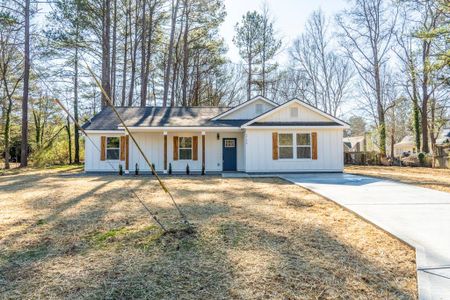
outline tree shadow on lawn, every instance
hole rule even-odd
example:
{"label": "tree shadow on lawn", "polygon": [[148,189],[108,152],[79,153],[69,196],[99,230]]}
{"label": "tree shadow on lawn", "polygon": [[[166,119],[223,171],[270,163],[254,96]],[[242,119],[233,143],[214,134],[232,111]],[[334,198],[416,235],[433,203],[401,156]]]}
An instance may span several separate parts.
{"label": "tree shadow on lawn", "polygon": [[[230,247],[237,251],[235,256],[239,257],[244,253],[254,253],[265,251],[266,255],[260,257],[267,261],[265,270],[259,270],[253,277],[250,270],[240,270],[244,274],[250,274],[251,278],[244,280],[238,276],[235,280],[236,284],[235,290],[243,292],[243,299],[250,295],[256,298],[281,298],[285,299],[306,298],[319,298],[326,299],[345,298],[385,298],[408,299],[417,298],[416,293],[402,286],[400,281],[411,276],[396,270],[389,269],[373,260],[369,260],[362,253],[332,234],[325,228],[312,224],[282,233],[266,230],[264,225],[265,221],[273,224],[274,220],[266,215],[261,215],[263,223],[256,224],[248,221],[244,222],[228,221],[219,225],[225,229],[224,237]],[[252,282],[251,286],[247,286],[247,282]],[[249,264],[252,268],[252,257]]]}
{"label": "tree shadow on lawn", "polygon": [[[99,185],[58,205],[42,222],[21,231],[21,235],[36,234],[38,239],[33,245],[14,245],[21,236],[8,237],[8,244],[15,247],[3,252],[0,262],[0,291],[7,297],[82,298],[150,298],[164,299],[187,298],[193,299],[256,298],[365,298],[415,298],[396,283],[397,277],[406,274],[396,274],[362,255],[358,251],[329,233],[325,227],[318,225],[291,224],[286,232],[285,219],[275,209],[270,213],[252,210],[256,205],[275,207],[281,201],[275,197],[279,191],[266,191],[263,184],[275,181],[269,179],[250,181],[258,184],[251,190],[239,180],[227,181],[233,183],[230,189],[219,192],[222,199],[218,199],[218,192],[204,187],[188,186],[177,186],[173,191],[179,200],[179,205],[197,229],[194,235],[161,235],[161,231],[151,223],[139,205],[126,204],[116,207],[128,191],[120,187],[101,192],[113,178],[98,178]],[[179,217],[172,205],[160,201],[154,203],[149,192],[146,199],[151,207],[159,211],[159,217],[171,227],[179,224]],[[78,205],[84,198],[93,195],[102,196],[71,214],[63,213]],[[309,199],[294,208],[300,212],[309,209],[313,204]],[[145,192],[149,181],[133,182],[139,192]],[[161,197],[165,194],[154,186],[155,197]],[[234,200],[246,198],[244,204],[236,204]],[[307,194],[298,188],[300,197]],[[110,214],[112,210],[122,215]]]}

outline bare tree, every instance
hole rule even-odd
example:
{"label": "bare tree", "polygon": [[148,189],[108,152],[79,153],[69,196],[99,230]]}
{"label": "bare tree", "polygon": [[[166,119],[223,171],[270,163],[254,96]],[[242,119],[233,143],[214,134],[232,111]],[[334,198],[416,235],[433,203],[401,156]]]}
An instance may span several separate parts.
{"label": "bare tree", "polygon": [[22,79],[23,71],[23,61],[19,47],[20,31],[23,29],[18,20],[11,16],[5,15],[0,20],[0,77],[2,92],[6,101],[5,105],[2,109],[2,114],[5,120],[3,129],[5,164],[5,169],[10,169],[10,146],[11,120],[14,100],[13,98],[17,90]]}
{"label": "bare tree", "polygon": [[169,91],[171,73],[171,69],[173,61],[173,48],[174,44],[176,27],[176,23],[179,5],[179,0],[172,0],[171,17],[171,26],[169,43],[168,48],[168,56],[166,64],[165,72],[164,77],[163,106],[166,107],[167,103]]}
{"label": "bare tree", "polygon": [[392,40],[397,19],[398,11],[397,7],[392,5],[387,6],[384,0],[354,0],[352,8],[337,16],[337,21],[342,31],[342,41],[341,45],[345,50],[347,55],[352,61],[360,77],[364,83],[375,96],[367,99],[373,99],[376,104],[376,120],[378,124],[379,148],[382,156],[386,156],[386,132],[385,113],[386,109],[383,97],[382,73],[389,57],[389,52],[392,45]]}
{"label": "bare tree", "polygon": [[323,14],[320,10],[313,13],[307,22],[305,31],[294,43],[290,51],[290,55],[300,72],[305,75],[308,84],[306,96],[305,100],[323,109],[324,111],[333,115],[337,115],[339,107],[341,106],[349,90],[350,83],[352,76],[351,64],[347,58],[342,58],[336,54],[337,49],[332,49],[330,45],[332,41],[328,27],[328,22]]}

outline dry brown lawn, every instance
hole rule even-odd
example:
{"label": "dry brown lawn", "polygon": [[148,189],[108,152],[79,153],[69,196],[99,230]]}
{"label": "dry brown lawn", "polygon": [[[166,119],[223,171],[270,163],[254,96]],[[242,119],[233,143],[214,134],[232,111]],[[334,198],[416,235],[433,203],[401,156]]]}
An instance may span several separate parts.
{"label": "dry brown lawn", "polygon": [[[65,174],[52,170],[42,172],[33,171],[0,176],[0,298],[33,299],[88,298],[115,299],[119,298],[174,299],[350,299],[413,299],[417,297],[416,291],[415,252],[402,243],[336,205],[295,185],[274,178],[248,179],[224,179],[220,177],[172,177],[164,179],[196,230],[193,234],[176,233],[163,235],[135,199],[131,198],[129,190],[118,176],[88,176],[80,174]],[[179,218],[167,197],[159,188],[154,180],[148,177],[126,178],[151,208],[158,211],[158,216],[169,228],[180,228]]]}
{"label": "dry brown lawn", "polygon": [[345,172],[353,174],[366,175],[381,178],[385,178],[398,181],[405,183],[412,184],[441,191],[450,192],[450,169],[438,169],[415,167],[380,166],[346,166]]}

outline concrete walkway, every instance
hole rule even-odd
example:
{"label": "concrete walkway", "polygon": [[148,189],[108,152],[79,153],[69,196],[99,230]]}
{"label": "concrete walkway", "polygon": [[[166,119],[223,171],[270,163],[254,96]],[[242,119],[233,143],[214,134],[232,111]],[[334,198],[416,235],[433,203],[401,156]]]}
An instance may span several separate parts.
{"label": "concrete walkway", "polygon": [[418,283],[420,299],[450,299],[450,194],[433,190],[386,180],[346,174],[288,174],[278,176],[319,194],[353,211],[362,217],[394,235],[416,249]]}

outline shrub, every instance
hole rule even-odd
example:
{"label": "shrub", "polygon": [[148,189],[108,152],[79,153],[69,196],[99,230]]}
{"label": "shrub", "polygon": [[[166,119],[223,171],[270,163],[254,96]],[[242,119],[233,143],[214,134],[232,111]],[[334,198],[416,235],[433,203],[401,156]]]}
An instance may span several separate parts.
{"label": "shrub", "polygon": [[187,163],[186,170],[186,175],[189,175],[190,173],[189,165]]}
{"label": "shrub", "polygon": [[425,163],[425,153],[422,152],[418,154],[418,157],[420,165],[423,166]]}
{"label": "shrub", "polygon": [[139,174],[139,167],[137,162],[135,165],[135,175],[138,176]]}
{"label": "shrub", "polygon": [[172,173],[172,167],[171,163],[169,163],[169,167],[168,174],[171,175]]}

